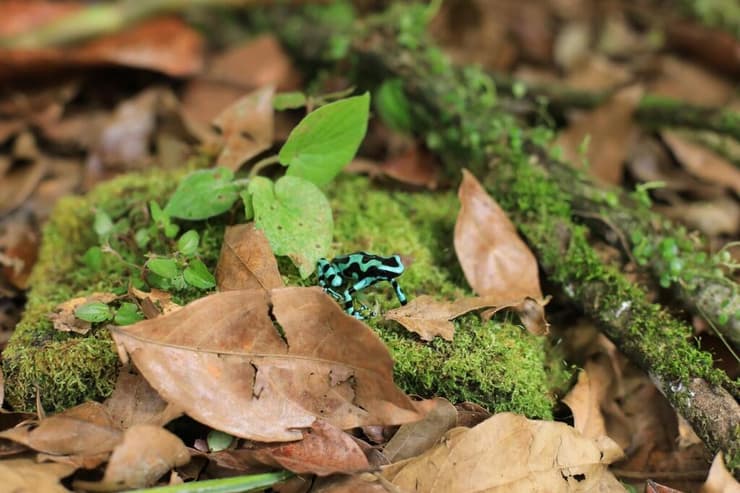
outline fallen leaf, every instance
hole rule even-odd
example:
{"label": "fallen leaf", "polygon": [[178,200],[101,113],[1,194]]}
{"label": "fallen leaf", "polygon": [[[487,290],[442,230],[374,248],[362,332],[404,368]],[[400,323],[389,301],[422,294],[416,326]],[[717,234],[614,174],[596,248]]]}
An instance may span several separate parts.
{"label": "fallen leaf", "polygon": [[104,403],[113,422],[122,430],[126,430],[135,425],[147,424],[162,426],[182,414],[181,410],[163,400],[158,394],[141,375],[131,372],[124,368],[119,373],[113,393]]}
{"label": "fallen leaf", "polygon": [[582,370],[579,374],[577,383],[562,400],[570,408],[573,413],[574,421],[574,428],[586,437],[593,438],[597,438],[606,435],[606,427],[603,416],[601,412],[601,402],[603,398],[603,390],[598,387],[597,382],[592,382],[587,371]]}
{"label": "fallen leaf", "polygon": [[734,237],[740,232],[740,205],[734,198],[727,196],[721,196],[716,199],[708,201],[688,201],[678,200],[668,206],[656,206],[655,210],[670,218],[683,223],[702,232],[708,236],[713,237],[724,234]]}
{"label": "fallen leaf", "polygon": [[433,191],[437,188],[440,178],[440,167],[434,156],[429,151],[417,144],[404,153],[386,160],[380,164],[379,168],[384,174],[401,182],[412,185],[425,187]]}
{"label": "fallen leaf", "polygon": [[0,368],[0,408],[2,408],[4,404],[4,378],[2,370],[2,368]]}
{"label": "fallen leaf", "polygon": [[580,163],[583,157],[579,151],[585,138],[589,139],[585,156],[588,163],[587,172],[607,183],[616,185],[621,183],[625,161],[628,155],[630,144],[636,134],[637,125],[633,118],[634,111],[642,96],[644,90],[639,86],[631,86],[617,92],[606,103],[583,115],[561,132],[556,143],[562,147],[564,158],[571,163]]}
{"label": "fallen leaf", "polygon": [[223,138],[223,146],[215,165],[237,171],[245,162],[271,147],[274,139],[274,111],[272,103],[274,92],[274,86],[267,86],[250,93],[235,102],[220,113],[213,121],[213,125],[221,130]]}
{"label": "fallen leaf", "polygon": [[[142,21],[123,31],[94,39],[90,41],[72,46],[31,49],[0,49],[0,79],[5,79],[11,76],[16,77],[22,74],[38,74],[71,67],[80,67],[113,64],[157,71],[175,77],[183,77],[196,74],[201,70],[203,63],[203,40],[199,33],[176,17],[159,17]],[[0,27],[0,35],[14,34]]]}
{"label": "fallen leaf", "polygon": [[740,484],[726,468],[722,452],[719,452],[715,457],[712,463],[707,479],[701,488],[700,493],[735,493],[740,492]]}
{"label": "fallen leaf", "polygon": [[697,64],[675,56],[662,56],[654,65],[659,69],[659,76],[652,81],[647,90],[651,94],[681,100],[686,103],[714,107],[721,107],[728,103],[734,96],[736,88],[734,84],[714,73]]}
{"label": "fallen leaf", "polygon": [[674,131],[662,131],[661,136],[678,160],[691,174],[716,185],[729,188],[740,195],[740,169],[724,158],[710,149],[705,147],[686,138],[681,133]]}
{"label": "fallen leaf", "polygon": [[260,288],[267,290],[284,286],[277,264],[276,260],[269,243],[263,231],[255,228],[253,223],[248,223],[227,227],[225,232],[220,255],[216,269],[217,284],[219,291]]}
{"label": "fallen leaf", "polygon": [[189,120],[196,125],[208,125],[222,111],[249,91],[260,87],[273,86],[282,91],[298,90],[300,86],[300,77],[294,68],[290,59],[274,35],[263,35],[248,41],[214,57],[204,74],[189,82],[183,94],[183,109]]}
{"label": "fallen leaf", "polygon": [[551,493],[578,491],[624,492],[624,488],[607,469],[608,465],[622,456],[621,449],[609,438],[595,440],[583,437],[578,431],[562,423],[532,420],[510,413],[500,413],[471,429],[457,428],[448,431],[441,443],[420,456],[383,468],[383,476],[402,490],[431,493],[480,492],[519,492],[546,491]]}
{"label": "fallen leaf", "polygon": [[319,478],[311,489],[311,493],[345,493],[349,492],[356,493],[404,493],[390,485],[390,489],[386,487],[389,482],[376,474],[368,473],[363,473],[350,476],[337,475],[326,478]]}
{"label": "fallen leaf", "polygon": [[364,453],[354,441],[351,436],[322,420],[316,419],[310,429],[303,432],[303,439],[298,441],[285,444],[263,447],[254,451],[256,457],[262,463],[283,468],[298,474],[315,474],[319,476],[326,476],[337,473],[347,474],[369,469],[370,465]]}
{"label": "fallen leaf", "polygon": [[3,222],[0,228],[0,262],[2,275],[15,287],[22,290],[28,288],[28,281],[32,268],[36,263],[40,238],[37,229],[30,220],[23,219],[15,220],[11,219]]}
{"label": "fallen leaf", "polygon": [[535,334],[543,334],[549,330],[544,315],[544,300],[541,291],[536,257],[518,235],[514,226],[501,208],[486,192],[474,176],[468,170],[463,170],[463,179],[458,190],[461,206],[455,226],[454,239],[455,250],[467,281],[477,294],[498,300],[497,307],[511,307],[519,313],[528,330]]}
{"label": "fallen leaf", "polygon": [[41,492],[46,493],[66,493],[70,492],[58,481],[74,472],[75,467],[57,463],[37,463],[34,459],[20,458],[0,461],[0,477],[2,477],[2,487],[4,491],[19,493]]}
{"label": "fallen leaf", "polygon": [[88,489],[95,491],[115,491],[142,488],[153,485],[164,474],[175,467],[186,464],[190,460],[190,455],[186,447],[178,437],[163,428],[153,425],[139,424],[132,427],[124,433],[122,442],[116,447],[112,453],[103,478],[101,482],[74,481],[75,488]]}
{"label": "fallen leaf", "polygon": [[76,317],[75,312],[76,308],[87,303],[94,302],[109,303],[118,297],[111,293],[92,293],[90,295],[69,300],[58,305],[48,317],[52,321],[54,329],[63,332],[73,332],[84,335],[90,331],[92,327],[91,323]]}
{"label": "fallen leaf", "polygon": [[34,191],[41,181],[47,170],[47,163],[43,158],[37,157],[34,161],[28,164],[12,166],[9,172],[5,174],[0,182],[0,216],[4,215],[21,205]]}
{"label": "fallen leaf", "polygon": [[129,293],[139,301],[143,313],[148,319],[155,318],[163,314],[169,314],[183,307],[173,302],[171,293],[154,288],[148,292],[142,291],[132,286],[129,289]]}
{"label": "fallen leaf", "polygon": [[393,437],[383,449],[383,454],[390,463],[396,462],[419,455],[429,449],[438,442],[447,431],[456,426],[458,417],[457,409],[448,400],[441,398],[434,399],[436,405],[422,420],[402,425]]}
{"label": "fallen leaf", "polygon": [[682,491],[660,484],[648,479],[645,486],[645,493],[683,493]]}
{"label": "fallen leaf", "polygon": [[[171,314],[125,327],[110,327],[115,341],[127,351],[143,375],[165,400],[180,406],[193,418],[213,428],[241,437],[264,442],[286,441],[302,439],[301,429],[309,428],[318,417],[342,429],[372,424],[398,424],[421,418],[413,402],[392,383],[392,358],[378,336],[364,324],[343,312],[335,302],[318,288],[288,287],[267,292],[260,290],[226,291],[202,298]],[[277,331],[270,317],[271,312],[283,331]]]}
{"label": "fallen leaf", "polygon": [[61,413],[43,419],[37,422],[28,423],[0,432],[0,438],[5,438],[22,444],[36,451],[54,455],[94,455],[111,451],[121,441],[121,432],[115,426],[110,416],[104,406],[96,402],[91,401],[69,409]]}
{"label": "fallen leaf", "polygon": [[459,427],[467,427],[471,428],[491,417],[491,413],[480,405],[470,402],[464,402],[455,405],[458,414],[457,425]]}

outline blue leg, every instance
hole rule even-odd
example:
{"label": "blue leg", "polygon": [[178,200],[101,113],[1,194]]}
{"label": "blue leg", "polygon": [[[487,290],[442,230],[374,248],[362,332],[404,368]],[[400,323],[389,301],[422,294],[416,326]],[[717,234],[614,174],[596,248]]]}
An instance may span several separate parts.
{"label": "blue leg", "polygon": [[391,279],[390,281],[395,291],[397,297],[401,305],[406,305],[408,300],[405,294],[402,290],[396,279]]}

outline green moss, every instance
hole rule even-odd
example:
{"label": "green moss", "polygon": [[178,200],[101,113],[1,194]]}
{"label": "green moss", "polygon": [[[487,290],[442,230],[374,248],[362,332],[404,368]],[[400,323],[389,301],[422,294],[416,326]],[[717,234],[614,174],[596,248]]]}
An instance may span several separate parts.
{"label": "green moss", "polygon": [[[35,271],[27,310],[4,354],[3,368],[8,382],[6,386],[8,401],[17,409],[33,408],[37,391],[46,410],[59,410],[86,399],[99,399],[111,392],[116,370],[116,355],[107,331],[97,328],[88,336],[55,332],[47,316],[59,302],[94,292],[126,288],[138,270],[112,256],[106,257],[102,271],[91,272],[80,259],[86,250],[98,241],[91,227],[94,209],[104,210],[116,220],[126,218],[133,232],[145,219],[145,204],[154,197],[161,201],[173,190],[177,179],[171,174],[154,173],[143,176],[130,176],[102,185],[87,197],[66,199],[59,204],[45,230],[41,257]],[[560,364],[546,360],[548,340],[529,335],[508,316],[484,323],[474,314],[458,319],[454,343],[437,340],[426,344],[394,323],[377,317],[369,321],[390,348],[397,362],[395,370],[397,381],[407,392],[424,396],[443,395],[453,401],[471,400],[494,410],[509,410],[535,417],[550,417],[553,397],[549,384],[556,380],[562,383],[570,376]],[[454,222],[458,205],[454,193],[415,193],[381,190],[362,177],[342,177],[330,192],[335,218],[334,255],[363,249],[383,254],[400,253],[409,267],[400,280],[410,297],[426,293],[446,298],[470,294],[452,248]],[[201,229],[204,261],[213,269],[220,246],[223,224],[217,221],[189,225]],[[390,287],[381,285],[363,292],[364,301],[380,313],[398,305]],[[280,258],[281,271],[290,283],[313,284],[313,278],[300,282],[294,267]],[[143,262],[143,254],[134,248],[121,254],[133,263]],[[126,235],[111,241],[121,253]],[[150,247],[167,252],[166,239]],[[183,293],[180,301],[191,299],[196,293]]]}

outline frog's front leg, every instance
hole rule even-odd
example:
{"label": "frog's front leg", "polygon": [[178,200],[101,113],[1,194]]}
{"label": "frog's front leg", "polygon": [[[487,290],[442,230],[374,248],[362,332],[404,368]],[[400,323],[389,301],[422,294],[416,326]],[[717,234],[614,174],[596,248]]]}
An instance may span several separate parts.
{"label": "frog's front leg", "polygon": [[406,305],[408,301],[406,295],[405,295],[396,279],[391,279],[390,282],[395,291],[397,297],[401,305]]}

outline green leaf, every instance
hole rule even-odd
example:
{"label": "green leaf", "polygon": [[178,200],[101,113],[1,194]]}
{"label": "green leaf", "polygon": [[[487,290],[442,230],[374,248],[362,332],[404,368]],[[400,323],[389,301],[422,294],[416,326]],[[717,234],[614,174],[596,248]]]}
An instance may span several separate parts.
{"label": "green leaf", "polygon": [[95,211],[94,225],[94,229],[96,233],[100,238],[104,238],[110,235],[114,227],[111,217],[104,211],[99,209]]}
{"label": "green leaf", "polygon": [[150,240],[150,233],[148,229],[144,228],[137,230],[134,236],[134,239],[138,247],[143,249],[149,244]]}
{"label": "green leaf", "polygon": [[83,261],[91,270],[95,271],[99,271],[102,267],[103,255],[101,248],[98,246],[93,246],[88,249],[83,256]]}
{"label": "green leaf", "polygon": [[169,220],[169,218],[163,211],[159,205],[156,201],[150,201],[149,205],[150,209],[150,214],[153,221],[157,224],[161,224],[164,222]]}
{"label": "green leaf", "polygon": [[296,91],[297,92],[291,92],[279,93],[273,96],[273,105],[274,109],[280,111],[288,109],[296,109],[305,106],[307,99],[304,93]]}
{"label": "green leaf", "polygon": [[205,264],[198,259],[193,259],[183,273],[184,279],[187,283],[194,287],[201,289],[209,289],[216,286],[216,279],[210,272]]}
{"label": "green leaf", "polygon": [[250,221],[254,216],[254,211],[252,203],[252,198],[251,193],[247,190],[241,190],[240,194],[244,207],[245,217],[245,221]]}
{"label": "green leaf", "polygon": [[178,249],[183,255],[190,256],[194,255],[197,252],[199,244],[199,233],[195,230],[187,230],[179,239],[177,245],[178,245]]}
{"label": "green leaf", "polygon": [[151,258],[146,263],[146,267],[155,274],[167,279],[172,279],[180,273],[180,270],[175,260],[168,258]]}
{"label": "green leaf", "polygon": [[224,450],[228,448],[232,444],[234,440],[234,436],[219,430],[211,430],[207,436],[207,442],[208,448],[210,452],[216,452]]}
{"label": "green leaf", "polygon": [[367,130],[370,97],[368,92],[363,95],[349,98],[325,105],[310,113],[294,128],[279,153],[279,159],[282,164],[288,166],[287,175],[306,179],[317,185],[322,185],[331,181],[354,156]]}
{"label": "green leaf", "polygon": [[410,131],[412,127],[411,112],[411,106],[404,92],[402,79],[392,79],[384,82],[379,88],[374,99],[374,106],[382,120],[392,129],[397,131],[404,132]]}
{"label": "green leaf", "polygon": [[118,325],[129,325],[138,322],[144,318],[137,305],[133,303],[123,302],[116,312],[114,319],[114,323]]}
{"label": "green leaf", "polygon": [[108,305],[99,301],[93,301],[79,306],[74,310],[75,316],[80,319],[88,322],[97,323],[109,320],[113,317],[113,313]]}
{"label": "green leaf", "polygon": [[179,231],[179,226],[176,224],[169,222],[167,223],[166,223],[164,227],[164,231],[165,237],[170,238],[170,239],[175,237]]}
{"label": "green leaf", "polygon": [[317,260],[327,254],[332,239],[333,229],[332,212],[328,200],[318,187],[309,181],[293,176],[284,176],[275,183],[265,177],[256,177],[251,180],[248,189],[251,193],[256,227],[264,231],[275,254],[289,256],[299,269],[301,275],[304,279],[313,272]]}
{"label": "green leaf", "polygon": [[213,168],[215,169],[199,170],[192,173],[183,179],[165,207],[164,212],[172,217],[189,220],[201,220],[221,214],[229,210],[238,197],[238,187],[233,182],[234,175],[231,170],[224,168]]}

